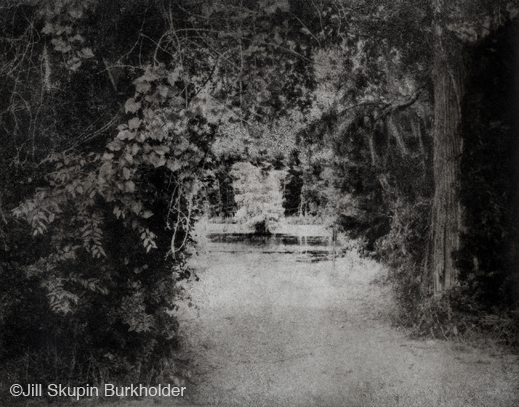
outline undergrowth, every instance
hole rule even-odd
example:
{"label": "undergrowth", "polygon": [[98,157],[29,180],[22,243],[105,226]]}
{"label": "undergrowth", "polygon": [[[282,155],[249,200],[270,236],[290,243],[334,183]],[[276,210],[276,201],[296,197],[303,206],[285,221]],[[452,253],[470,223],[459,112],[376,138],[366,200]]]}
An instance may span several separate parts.
{"label": "undergrowth", "polygon": [[[515,307],[511,307],[506,302],[490,304],[481,301],[481,291],[486,288],[480,286],[477,292],[469,282],[461,282],[440,297],[436,297],[430,292],[427,277],[424,271],[424,259],[428,233],[428,216],[430,209],[430,201],[422,200],[413,203],[400,199],[392,203],[391,231],[378,240],[374,252],[358,251],[366,255],[370,255],[382,261],[390,270],[385,282],[391,284],[398,311],[394,317],[394,323],[409,328],[412,336],[465,341],[473,343],[492,343],[515,351],[519,351],[519,310]],[[361,239],[355,243],[360,246],[367,244]]]}

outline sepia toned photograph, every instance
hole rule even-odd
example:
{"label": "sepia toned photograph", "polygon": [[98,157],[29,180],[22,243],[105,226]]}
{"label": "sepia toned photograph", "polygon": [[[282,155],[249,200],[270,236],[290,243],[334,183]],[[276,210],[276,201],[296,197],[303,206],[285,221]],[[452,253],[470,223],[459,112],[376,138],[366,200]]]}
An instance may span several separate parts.
{"label": "sepia toned photograph", "polygon": [[0,407],[519,407],[519,0],[0,0]]}

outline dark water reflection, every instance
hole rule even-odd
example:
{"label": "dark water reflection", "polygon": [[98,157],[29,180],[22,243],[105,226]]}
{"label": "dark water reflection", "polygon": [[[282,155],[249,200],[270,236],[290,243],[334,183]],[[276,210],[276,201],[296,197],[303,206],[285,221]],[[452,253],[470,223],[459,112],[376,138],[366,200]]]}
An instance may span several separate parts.
{"label": "dark water reflection", "polygon": [[207,235],[210,251],[238,253],[243,252],[280,253],[296,254],[296,260],[319,261],[331,258],[333,247],[333,243],[330,236],[302,236],[286,234],[275,234],[264,236],[242,233],[212,233]]}
{"label": "dark water reflection", "polygon": [[245,245],[260,246],[294,245],[323,246],[328,246],[329,242],[331,238],[327,236],[300,236],[285,234],[275,234],[264,236],[242,233],[212,233],[207,236],[210,241],[214,243],[241,243]]}

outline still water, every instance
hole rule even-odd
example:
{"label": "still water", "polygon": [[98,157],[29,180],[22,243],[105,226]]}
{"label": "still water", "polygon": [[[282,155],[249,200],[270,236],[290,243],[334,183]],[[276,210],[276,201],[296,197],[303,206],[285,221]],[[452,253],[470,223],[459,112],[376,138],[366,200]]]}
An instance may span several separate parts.
{"label": "still water", "polygon": [[211,233],[206,236],[209,242],[209,251],[214,252],[244,253],[249,252],[274,253],[283,253],[296,255],[295,260],[300,261],[309,261],[313,262],[331,259],[333,255],[333,244],[331,236],[309,236],[285,234],[274,234],[266,236],[260,236],[252,234],[242,233]]}

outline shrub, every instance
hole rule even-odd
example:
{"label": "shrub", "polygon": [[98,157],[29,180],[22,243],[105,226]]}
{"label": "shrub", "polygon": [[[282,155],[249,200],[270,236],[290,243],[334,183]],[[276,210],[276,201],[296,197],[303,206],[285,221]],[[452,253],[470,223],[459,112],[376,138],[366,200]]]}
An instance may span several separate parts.
{"label": "shrub", "polygon": [[[18,251],[8,251],[0,266],[0,310],[0,361],[7,366],[16,366],[9,373],[11,381],[27,382],[100,383],[109,380],[154,382],[166,373],[157,366],[171,366],[179,343],[177,319],[170,314],[184,294],[177,282],[190,274],[183,267],[185,255],[178,252],[174,261],[167,260],[171,238],[164,225],[167,220],[161,215],[161,206],[168,206],[158,195],[145,209],[131,212],[119,206],[125,194],[110,202],[100,196],[96,186],[86,190],[84,181],[87,177],[75,176],[76,198],[66,191],[71,184],[67,181],[51,190],[41,189],[34,198],[26,201],[14,212],[21,219],[26,219],[31,228],[14,219],[9,242],[11,247],[32,247],[24,256]],[[55,179],[79,163],[69,157],[69,164],[51,178]],[[153,195],[159,191],[148,184],[137,187],[144,194],[144,187]],[[139,222],[151,217],[145,210],[153,210],[155,215],[144,224]],[[176,369],[170,369],[167,374],[180,375]],[[76,193],[82,185],[84,193]]]}

